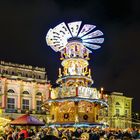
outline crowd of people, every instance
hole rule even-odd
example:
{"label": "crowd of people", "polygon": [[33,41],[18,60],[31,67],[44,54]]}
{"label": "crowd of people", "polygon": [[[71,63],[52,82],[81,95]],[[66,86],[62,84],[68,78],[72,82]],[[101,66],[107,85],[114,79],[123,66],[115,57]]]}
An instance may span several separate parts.
{"label": "crowd of people", "polygon": [[119,129],[111,129],[107,128],[103,130],[104,129],[98,128],[51,128],[51,127],[35,129],[25,127],[15,128],[7,127],[9,128],[5,128],[0,134],[0,140],[131,140],[140,139],[140,133],[139,129],[135,129],[137,128],[123,130]]}

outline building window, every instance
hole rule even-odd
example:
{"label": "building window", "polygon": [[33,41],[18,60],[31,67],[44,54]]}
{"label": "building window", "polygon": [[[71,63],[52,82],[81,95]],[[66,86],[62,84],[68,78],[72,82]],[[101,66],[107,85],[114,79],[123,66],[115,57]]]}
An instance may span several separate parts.
{"label": "building window", "polygon": [[10,109],[15,109],[15,99],[13,98],[7,98],[7,108]]}
{"label": "building window", "polygon": [[6,69],[5,73],[8,74],[8,71]]}
{"label": "building window", "polygon": [[42,94],[43,93],[39,92],[35,95],[40,96],[42,96]]}
{"label": "building window", "polygon": [[129,116],[128,115],[128,110],[125,110],[125,117]]}
{"label": "building window", "polygon": [[25,110],[29,110],[29,100],[27,99],[23,99],[22,105],[22,109]]}
{"label": "building window", "polygon": [[14,90],[10,89],[6,92],[11,93],[15,93]]}
{"label": "building window", "polygon": [[116,116],[119,116],[120,114],[120,110],[118,109],[116,109]]}
{"label": "building window", "polygon": [[14,75],[16,73],[12,71],[12,75]]}
{"label": "building window", "polygon": [[36,107],[37,111],[41,111],[41,109],[42,101],[37,100],[36,103]]}
{"label": "building window", "polygon": [[27,91],[23,91],[22,95],[23,94],[27,94],[28,96],[29,92]]}
{"label": "building window", "polygon": [[124,105],[127,107],[131,106],[130,105],[130,103],[128,102]]}
{"label": "building window", "polygon": [[116,102],[116,105],[120,105],[120,103],[118,102]]}

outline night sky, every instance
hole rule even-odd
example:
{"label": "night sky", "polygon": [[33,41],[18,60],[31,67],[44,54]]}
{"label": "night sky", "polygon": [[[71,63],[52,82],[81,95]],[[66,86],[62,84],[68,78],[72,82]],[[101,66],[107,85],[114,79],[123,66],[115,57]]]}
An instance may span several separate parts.
{"label": "night sky", "polygon": [[134,105],[133,110],[139,112],[139,106],[140,94],[139,89],[140,85],[140,47],[139,43],[140,39],[140,15],[139,0],[69,0],[26,0],[22,1],[16,0],[1,0],[0,3],[0,60],[5,60],[3,61],[36,66],[46,67],[48,78],[54,85],[57,78],[58,70],[61,64],[59,59],[60,55],[59,53],[55,53],[51,48],[47,46],[45,39],[48,29],[54,27],[63,21],[68,22],[83,20],[83,24],[89,23],[97,26],[96,28],[100,30],[104,33],[105,42],[102,44],[102,48],[93,52],[91,55],[90,66],[89,66],[92,70],[92,76],[95,82],[93,86],[98,88],[103,87],[108,91],[114,91],[123,92],[126,96],[133,97],[133,103]]}

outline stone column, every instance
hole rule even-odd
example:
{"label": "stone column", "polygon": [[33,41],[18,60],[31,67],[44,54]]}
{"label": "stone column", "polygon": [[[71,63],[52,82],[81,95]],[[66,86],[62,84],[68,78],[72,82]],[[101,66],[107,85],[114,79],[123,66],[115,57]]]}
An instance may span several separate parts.
{"label": "stone column", "polygon": [[6,78],[2,78],[2,108],[5,109],[6,109],[6,105],[7,103],[6,104],[7,98],[7,83],[8,85],[7,80]]}
{"label": "stone column", "polygon": [[37,83],[36,82],[32,82],[32,111],[35,111],[36,109],[36,98],[34,97],[36,97]]}
{"label": "stone column", "polygon": [[22,107],[22,103],[21,99],[22,101],[21,97],[22,99],[23,86],[23,82],[24,81],[20,80],[18,82],[18,87],[19,87],[17,91],[18,97],[18,103],[17,107],[19,114],[21,111]]}

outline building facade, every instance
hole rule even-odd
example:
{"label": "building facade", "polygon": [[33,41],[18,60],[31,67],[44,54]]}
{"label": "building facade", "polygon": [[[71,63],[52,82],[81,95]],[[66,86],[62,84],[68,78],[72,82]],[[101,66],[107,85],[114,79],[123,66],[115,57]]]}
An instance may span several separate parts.
{"label": "building facade", "polygon": [[23,65],[17,64],[9,63],[2,61],[0,63],[0,103],[1,111],[0,115],[4,117],[8,116],[14,118],[15,118],[20,115],[25,113],[28,112],[37,116],[40,117],[46,116],[45,112],[42,111],[41,106],[42,102],[44,101],[48,98],[48,94],[50,85],[47,79],[45,68],[41,68],[37,67]]}
{"label": "building facade", "polygon": [[105,111],[104,112],[101,116],[103,116],[103,121],[107,123],[110,126],[108,127],[115,128],[127,128],[132,126],[132,115],[131,117],[132,111],[132,98],[124,96],[123,93],[115,92],[111,92],[113,93],[108,94],[108,109]]}
{"label": "building facade", "polygon": [[[40,68],[36,67],[17,64],[9,63],[2,61],[0,63],[0,116],[3,117],[8,117],[15,118],[21,115],[26,113],[27,111],[31,114],[39,118],[47,121],[47,117],[46,113],[42,110],[41,106],[44,101],[48,100],[49,96],[49,91],[51,86],[48,80],[47,79],[45,68]],[[124,128],[131,127],[132,123],[131,118],[132,118],[131,113],[132,115],[132,98],[124,96],[123,93],[116,92],[106,93],[103,91],[101,91],[101,95],[102,93],[109,95],[107,96],[108,104],[108,108],[105,108],[98,110],[98,122],[107,124],[109,127],[116,128]]]}

